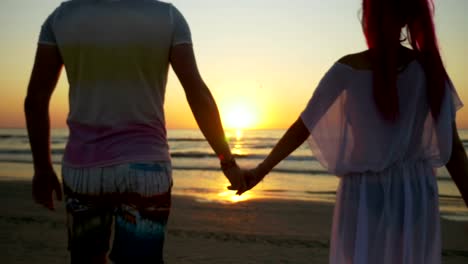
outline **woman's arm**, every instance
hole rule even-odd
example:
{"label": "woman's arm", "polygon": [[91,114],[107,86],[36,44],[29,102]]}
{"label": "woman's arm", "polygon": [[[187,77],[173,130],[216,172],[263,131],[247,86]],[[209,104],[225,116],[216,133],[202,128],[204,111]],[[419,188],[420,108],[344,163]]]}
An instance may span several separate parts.
{"label": "woman's arm", "polygon": [[261,175],[265,175],[269,173],[275,166],[288,156],[295,150],[303,144],[310,134],[308,129],[303,122],[301,118],[298,118],[291,126],[276,145],[267,157],[262,163],[258,165],[257,170]]}
{"label": "woman's arm", "polygon": [[321,80],[314,92],[306,107],[299,118],[295,122],[277,144],[265,160],[254,169],[250,171],[244,176],[247,184],[247,189],[239,192],[241,193],[252,188],[281,161],[303,144],[310,134],[309,128],[314,128],[319,121],[324,117],[329,109],[344,90],[348,81],[348,67],[344,67],[339,63],[335,63],[328,71]]}
{"label": "woman's arm", "polygon": [[315,90],[313,95],[302,114],[290,128],[277,144],[265,161],[258,166],[257,171],[263,175],[268,173],[275,166],[292,152],[304,143],[310,134],[309,128],[314,128],[319,120],[324,116],[343,91],[348,80],[348,68],[344,68],[338,64],[336,62],[323,77]]}
{"label": "woman's arm", "polygon": [[251,189],[257,185],[275,166],[288,156],[295,150],[303,144],[310,134],[308,129],[305,125],[300,117],[290,126],[290,127],[263,162],[259,164],[256,168],[248,172],[245,176],[247,185],[245,189],[241,189],[237,192],[240,194]]}
{"label": "woman's arm", "polygon": [[453,125],[453,136],[452,151],[450,159],[446,166],[452,178],[461,194],[464,201],[468,207],[468,159],[462,142],[459,137],[457,128],[455,122]]}

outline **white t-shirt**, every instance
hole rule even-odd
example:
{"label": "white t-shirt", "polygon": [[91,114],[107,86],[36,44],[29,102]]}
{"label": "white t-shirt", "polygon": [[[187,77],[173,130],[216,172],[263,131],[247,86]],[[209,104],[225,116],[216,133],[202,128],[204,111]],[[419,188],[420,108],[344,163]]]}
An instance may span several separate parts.
{"label": "white t-shirt", "polygon": [[436,167],[444,166],[450,157],[452,144],[452,125],[455,120],[456,111],[463,106],[451,82],[447,81],[445,94],[438,119],[434,120],[429,107],[425,72],[418,61],[414,59],[398,76],[397,83],[400,114],[398,121],[394,123],[389,123],[382,118],[373,98],[373,72],[369,70],[359,70],[338,62],[334,64],[321,81],[301,117],[311,134],[308,141],[314,154],[325,168],[331,173],[341,176],[354,173],[373,172],[379,172],[400,163],[428,162],[431,166]]}
{"label": "white t-shirt", "polygon": [[57,45],[64,62],[70,87],[69,94],[70,110],[67,121],[71,132],[64,156],[64,164],[77,167],[105,166],[133,161],[166,161],[170,159],[166,135],[165,120],[163,109],[171,46],[192,43],[189,26],[183,16],[173,5],[153,0],[73,0],[62,3],[47,19],[42,27],[39,44]]}

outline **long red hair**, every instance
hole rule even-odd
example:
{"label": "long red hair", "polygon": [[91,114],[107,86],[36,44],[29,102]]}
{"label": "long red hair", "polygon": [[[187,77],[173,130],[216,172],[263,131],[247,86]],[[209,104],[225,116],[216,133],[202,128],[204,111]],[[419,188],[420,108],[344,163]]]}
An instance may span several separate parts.
{"label": "long red hair", "polygon": [[398,54],[400,47],[402,30],[406,25],[407,38],[414,51],[416,51],[426,74],[428,100],[433,117],[437,119],[439,115],[442,101],[445,91],[445,84],[448,78],[447,74],[440,56],[433,18],[434,0],[363,0],[363,29],[371,55],[373,72],[373,91],[376,104],[384,119],[394,121],[398,119],[399,111],[397,86],[398,64]]}

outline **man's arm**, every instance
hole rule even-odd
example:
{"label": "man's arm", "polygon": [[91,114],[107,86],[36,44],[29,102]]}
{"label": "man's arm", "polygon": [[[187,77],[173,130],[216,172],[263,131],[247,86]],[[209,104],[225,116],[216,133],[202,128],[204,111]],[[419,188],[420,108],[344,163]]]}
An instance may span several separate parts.
{"label": "man's arm", "polygon": [[[192,44],[181,44],[173,47],[171,51],[170,61],[173,68],[185,91],[186,97],[197,123],[208,142],[217,155],[222,160],[229,161],[233,159],[229,146],[226,141],[224,132],[217,105],[210,91],[204,82],[200,74],[197,66]],[[231,183],[233,188],[238,189],[243,182],[240,170],[236,164],[228,164],[228,167],[224,171],[226,175]]]}
{"label": "man's arm", "polygon": [[33,159],[34,166],[33,189],[33,196],[37,203],[41,204],[50,209],[54,208],[52,196],[53,191],[55,191],[58,199],[61,200],[61,189],[60,184],[52,166],[50,146],[50,132],[49,105],[50,99],[58,80],[63,64],[60,54],[56,46],[39,44],[37,49],[36,56],[32,72],[24,105],[27,126]]}
{"label": "man's arm", "polygon": [[452,153],[449,161],[446,166],[452,178],[461,194],[464,201],[468,207],[468,161],[466,153],[462,142],[459,137],[457,128],[455,123],[453,123],[453,134]]}

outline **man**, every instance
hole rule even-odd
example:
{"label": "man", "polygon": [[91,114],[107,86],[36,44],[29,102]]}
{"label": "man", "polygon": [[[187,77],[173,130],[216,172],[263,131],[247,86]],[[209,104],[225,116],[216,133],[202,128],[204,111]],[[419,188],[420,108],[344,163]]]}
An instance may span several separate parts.
{"label": "man", "polygon": [[170,207],[170,193],[172,185],[172,175],[163,108],[168,69],[171,64],[185,91],[187,100],[202,132],[220,159],[223,171],[231,183],[231,189],[241,189],[243,182],[240,169],[236,164],[226,142],[216,103],[200,75],[196,64],[189,27],[181,13],[173,5],[153,0],[73,0],[62,3],[48,18],[42,27],[34,65],[25,103],[26,119],[34,161],[33,196],[36,202],[50,209],[54,209],[53,191],[61,201],[61,186],[52,166],[50,155],[50,131],[48,105],[64,64],[70,87],[69,96],[70,110],[67,121],[70,133],[63,160],[62,176],[66,202],[69,245],[72,263],[106,263],[112,223],[115,216],[115,234],[110,259],[115,263],[164,263],[162,253],[165,230]]}

